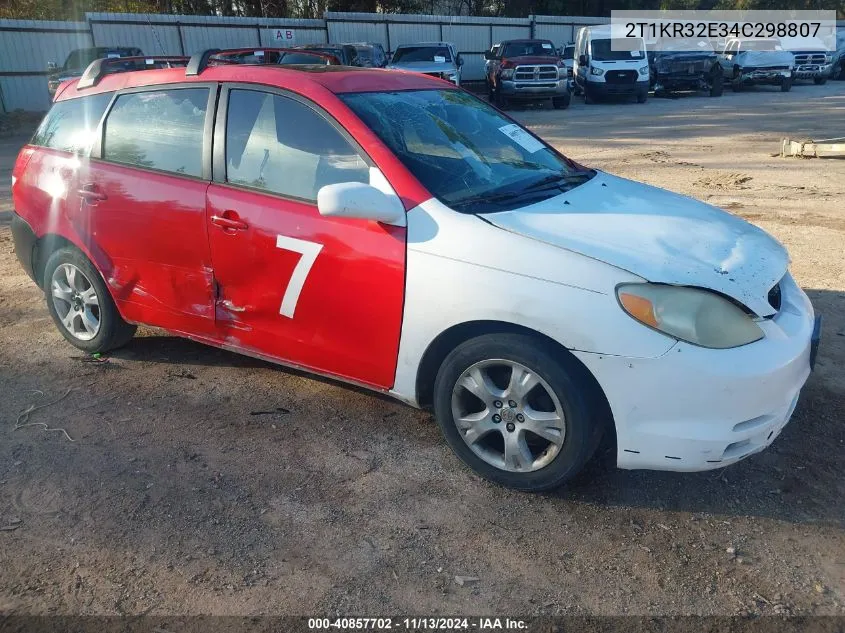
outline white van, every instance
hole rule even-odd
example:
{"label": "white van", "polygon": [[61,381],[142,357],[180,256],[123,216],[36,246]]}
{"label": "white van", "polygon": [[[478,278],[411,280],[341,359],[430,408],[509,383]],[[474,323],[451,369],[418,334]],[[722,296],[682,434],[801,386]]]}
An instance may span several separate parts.
{"label": "white van", "polygon": [[649,69],[644,39],[640,38],[621,38],[611,39],[611,29],[610,25],[584,27],[580,28],[575,44],[574,67],[574,77],[577,88],[584,94],[586,104],[609,95],[627,95],[636,96],[638,104],[646,102],[649,88]]}

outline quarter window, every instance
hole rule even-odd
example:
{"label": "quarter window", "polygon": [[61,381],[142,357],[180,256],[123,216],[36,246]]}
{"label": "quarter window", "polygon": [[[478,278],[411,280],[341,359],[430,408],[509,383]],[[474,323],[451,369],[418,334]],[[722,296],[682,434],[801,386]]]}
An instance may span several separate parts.
{"label": "quarter window", "polygon": [[103,152],[103,159],[119,163],[197,177],[202,177],[204,129],[209,92],[207,88],[190,88],[132,93],[119,96],[106,119]]}
{"label": "quarter window", "polygon": [[314,109],[291,98],[251,90],[231,90],[229,98],[227,124],[226,150],[227,182],[250,187],[315,202],[319,189],[326,185],[347,182],[369,182],[369,169],[367,164],[342,134]]}
{"label": "quarter window", "polygon": [[34,145],[81,154],[87,154],[96,139],[96,129],[103,114],[112,97],[112,93],[102,93],[100,94],[57,102],[50,110],[40,125],[31,142]]}

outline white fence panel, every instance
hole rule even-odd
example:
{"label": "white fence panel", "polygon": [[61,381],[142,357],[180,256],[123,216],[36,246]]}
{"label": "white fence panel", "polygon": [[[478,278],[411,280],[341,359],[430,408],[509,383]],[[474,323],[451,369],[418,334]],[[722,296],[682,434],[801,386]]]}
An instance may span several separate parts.
{"label": "white fence panel", "polygon": [[420,42],[427,42],[440,41],[440,26],[436,24],[428,24],[420,23],[416,24],[394,23],[389,23],[389,36],[391,49],[395,51],[397,47],[403,44],[412,44]]}
{"label": "white fence panel", "polygon": [[176,16],[145,15],[113,14],[88,14],[92,34],[95,46],[113,46],[138,47],[147,55],[182,55],[179,30],[176,24]]}
{"label": "white fence panel", "polygon": [[368,42],[379,43],[387,50],[389,49],[388,38],[387,23],[340,21],[327,21],[328,38],[330,42],[341,43]]}
{"label": "white fence panel", "polygon": [[491,46],[504,40],[515,39],[526,39],[531,37],[531,29],[529,25],[521,26],[504,26],[494,25],[492,28],[492,39]]}
{"label": "white fence panel", "polygon": [[260,46],[259,37],[259,29],[256,24],[249,26],[232,25],[218,26],[182,26],[182,36],[185,54],[190,55],[211,48],[247,48]]}
{"label": "white fence panel", "polygon": [[21,75],[19,76],[0,76],[0,92],[2,92],[3,106],[8,112],[18,109],[30,111],[46,111],[50,105],[50,98],[48,93],[46,75]]}
{"label": "white fence panel", "polygon": [[42,21],[26,20],[4,20],[0,21],[0,86],[2,90],[2,108],[8,111],[20,108],[35,111],[47,110],[50,102],[46,87],[48,62],[55,62],[61,67],[71,50],[79,48],[93,45],[87,24],[83,22]]}

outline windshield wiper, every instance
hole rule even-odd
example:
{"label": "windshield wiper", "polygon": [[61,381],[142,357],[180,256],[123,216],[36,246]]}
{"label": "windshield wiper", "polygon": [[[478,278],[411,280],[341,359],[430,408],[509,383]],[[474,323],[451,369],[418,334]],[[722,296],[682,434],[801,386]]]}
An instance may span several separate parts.
{"label": "windshield wiper", "polygon": [[489,203],[497,206],[520,198],[527,194],[535,194],[556,189],[562,192],[566,191],[590,179],[592,175],[588,173],[581,173],[572,175],[554,174],[541,179],[527,186],[499,193],[484,193],[451,203],[447,203],[456,210],[469,205],[481,203]]}

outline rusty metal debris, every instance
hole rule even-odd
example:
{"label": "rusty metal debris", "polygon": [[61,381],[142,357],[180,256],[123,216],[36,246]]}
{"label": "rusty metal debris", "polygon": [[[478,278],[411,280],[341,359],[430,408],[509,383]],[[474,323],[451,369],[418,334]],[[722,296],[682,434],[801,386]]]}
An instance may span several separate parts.
{"label": "rusty metal debris", "polygon": [[787,138],[782,139],[781,157],[788,157],[817,158],[845,158],[845,137],[829,138],[831,139],[808,140],[798,141]]}

